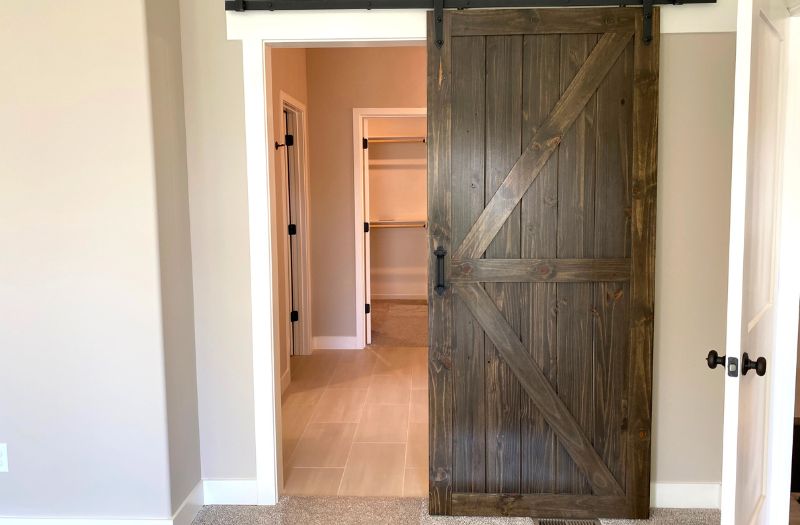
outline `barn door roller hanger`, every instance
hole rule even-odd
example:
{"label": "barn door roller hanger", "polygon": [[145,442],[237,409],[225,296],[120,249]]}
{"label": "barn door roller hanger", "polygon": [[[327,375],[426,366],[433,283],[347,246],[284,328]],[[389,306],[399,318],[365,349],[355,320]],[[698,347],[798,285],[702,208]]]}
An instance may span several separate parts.
{"label": "barn door roller hanger", "polygon": [[273,11],[296,10],[385,9],[433,9],[434,15],[436,45],[440,47],[444,45],[443,16],[444,9],[493,8],[567,7],[642,6],[644,23],[643,30],[643,40],[647,43],[652,40],[652,14],[654,5],[670,5],[716,3],[717,0],[508,0],[225,0],[226,10],[233,11],[264,10]]}

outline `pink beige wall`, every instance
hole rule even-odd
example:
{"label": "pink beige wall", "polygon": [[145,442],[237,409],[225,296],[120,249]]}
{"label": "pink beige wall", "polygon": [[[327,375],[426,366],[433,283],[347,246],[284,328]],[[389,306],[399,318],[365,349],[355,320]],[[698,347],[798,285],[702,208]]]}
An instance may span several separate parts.
{"label": "pink beige wall", "polygon": [[355,336],[355,310],[351,307],[355,290],[354,188],[353,165],[353,108],[426,107],[426,50],[422,47],[384,47],[380,48],[324,48],[307,50],[310,147],[310,199],[313,336]]}
{"label": "pink beige wall", "polygon": [[[274,309],[276,331],[274,335],[280,356],[280,373],[282,377],[288,370],[290,346],[289,339],[290,328],[289,311],[289,289],[287,285],[287,252],[286,235],[288,223],[286,215],[283,213],[285,205],[285,183],[282,179],[285,173],[285,157],[282,150],[275,157],[275,163],[270,172],[274,178],[273,183],[274,208],[277,220],[273,222],[273,235],[277,241],[276,280],[275,285],[279,299],[279,306]],[[267,48],[266,52],[271,53],[272,65],[272,86],[273,136],[282,143],[282,110],[280,98],[281,91],[307,106],[308,100],[306,64],[306,50],[301,48]]]}

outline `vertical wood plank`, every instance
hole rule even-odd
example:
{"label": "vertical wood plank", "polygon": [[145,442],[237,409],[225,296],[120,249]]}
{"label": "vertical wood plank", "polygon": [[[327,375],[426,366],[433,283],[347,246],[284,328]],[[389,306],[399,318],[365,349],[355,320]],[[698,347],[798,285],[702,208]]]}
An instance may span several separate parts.
{"label": "vertical wood plank", "polygon": [[653,39],[647,46],[642,42],[643,24],[641,15],[636,16],[636,31],[634,37],[633,176],[631,222],[631,250],[632,264],[630,332],[632,350],[629,367],[629,386],[630,392],[629,411],[627,489],[634,516],[642,519],[649,516],[651,439],[652,360],[654,321],[656,232],[656,208],[658,113],[659,28],[660,10],[654,7],[653,20]]}
{"label": "vertical wood plank", "polygon": [[[595,133],[597,98],[595,93],[564,137],[558,151],[558,257],[589,257],[593,251],[595,159],[596,151]],[[558,303],[557,343],[558,365],[558,393],[587,434],[591,436],[593,427],[593,361],[591,321],[592,285],[588,283],[561,283],[557,285]],[[560,72],[561,90],[565,90],[597,42],[597,35],[561,35]],[[576,466],[564,449],[559,447],[557,466],[558,472],[557,491],[578,494],[588,494],[592,491],[585,476]]]}
{"label": "vertical wood plank", "polygon": [[[442,297],[435,293],[432,282],[428,282],[429,328],[429,512],[433,515],[452,514],[452,447],[453,443],[452,422],[453,383],[451,370],[452,364],[452,292],[449,288]],[[429,258],[428,275],[435,276],[437,260],[432,254],[436,247],[442,246],[450,251],[451,187],[450,154],[451,134],[450,102],[451,98],[451,68],[450,17],[445,13],[444,32],[445,45],[440,48],[435,45],[433,14],[428,14],[428,84],[427,88],[428,110],[428,222]]]}
{"label": "vertical wood plank", "polygon": [[[523,61],[522,144],[528,144],[539,126],[551,112],[561,94],[559,69],[560,35],[526,35],[523,40]],[[548,258],[557,256],[557,228],[558,158],[555,154],[549,160],[520,203],[521,258]],[[521,446],[521,493],[551,493],[555,491],[555,470],[556,438],[531,399],[523,399],[520,430]],[[527,284],[522,291],[528,296],[529,314],[521,320],[521,340],[552,385],[556,385],[557,296],[555,283]]]}
{"label": "vertical wood plank", "polygon": [[[486,36],[486,117],[485,202],[489,201],[521,154],[522,48],[522,36]],[[486,376],[486,490],[494,492],[520,492],[520,415],[522,390],[512,371],[501,358],[491,341],[487,337],[485,343]],[[518,283],[486,283],[486,291],[515,330],[519,333],[521,318],[527,314],[526,297],[521,292],[523,285]],[[495,258],[520,258],[520,211],[518,205],[487,249],[485,256]]]}
{"label": "vertical wood plank", "polygon": [[[484,208],[484,155],[485,133],[485,37],[477,36],[452,38],[452,139],[451,160],[452,170],[458,177],[457,183],[452,186],[452,214],[451,237],[452,246],[457,246]],[[484,332],[460,299],[456,297],[453,304],[454,345],[453,349],[454,399],[453,429],[454,435],[453,482],[454,492],[484,492],[486,476],[484,358]]]}
{"label": "vertical wood plank", "polygon": [[[597,143],[603,147],[598,147],[595,194],[594,258],[629,256],[630,236],[630,197],[632,150],[632,124],[633,38],[613,67],[597,92]],[[594,418],[593,441],[596,449],[618,481],[624,486],[625,451],[626,445],[624,437],[627,424],[627,396],[626,380],[629,350],[628,316],[629,304],[629,287],[627,283],[598,282],[593,286],[594,314],[593,330],[594,352]]]}

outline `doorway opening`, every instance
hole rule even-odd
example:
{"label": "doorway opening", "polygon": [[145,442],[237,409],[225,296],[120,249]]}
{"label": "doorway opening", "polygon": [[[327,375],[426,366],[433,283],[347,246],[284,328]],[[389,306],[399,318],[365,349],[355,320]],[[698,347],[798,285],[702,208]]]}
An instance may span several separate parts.
{"label": "doorway opening", "polygon": [[[277,281],[286,283],[283,303],[289,321],[294,318],[298,273],[303,272],[310,287],[306,309],[313,317],[305,352],[300,350],[297,321],[279,324],[284,334],[275,336],[281,354],[280,439],[282,464],[278,473],[282,495],[423,497],[428,491],[427,289],[426,50],[421,46],[399,47],[319,48],[267,47],[271,93],[280,94],[271,128],[276,138],[275,173],[285,181],[283,212],[286,218],[285,267]],[[297,141],[298,107],[307,131],[305,188],[295,188],[294,179]],[[307,226],[296,223],[295,209],[306,205]],[[308,252],[299,254],[295,241],[306,234]],[[296,257],[307,262],[305,269],[297,270]]]}

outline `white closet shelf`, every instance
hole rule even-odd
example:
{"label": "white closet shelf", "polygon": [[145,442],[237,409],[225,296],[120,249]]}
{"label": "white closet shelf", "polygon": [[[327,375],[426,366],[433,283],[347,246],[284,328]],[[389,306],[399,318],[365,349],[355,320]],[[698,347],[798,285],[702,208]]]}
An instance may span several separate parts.
{"label": "white closet shelf", "polygon": [[427,228],[427,221],[421,220],[378,220],[376,221],[370,221],[370,228]]}

